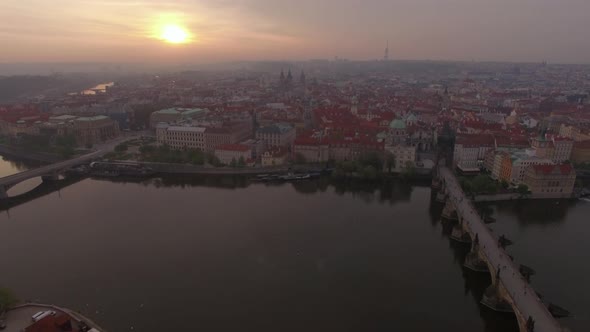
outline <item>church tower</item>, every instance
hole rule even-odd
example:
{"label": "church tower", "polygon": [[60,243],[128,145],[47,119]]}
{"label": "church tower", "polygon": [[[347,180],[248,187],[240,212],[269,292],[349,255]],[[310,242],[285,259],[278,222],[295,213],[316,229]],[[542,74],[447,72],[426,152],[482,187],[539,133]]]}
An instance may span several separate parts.
{"label": "church tower", "polygon": [[355,95],[352,99],[351,104],[351,109],[350,109],[352,114],[356,116],[358,113],[358,100],[356,96]]}
{"label": "church tower", "polygon": [[383,60],[385,61],[388,61],[389,59],[389,53],[388,42],[387,40],[386,47],[384,52],[384,56]]}

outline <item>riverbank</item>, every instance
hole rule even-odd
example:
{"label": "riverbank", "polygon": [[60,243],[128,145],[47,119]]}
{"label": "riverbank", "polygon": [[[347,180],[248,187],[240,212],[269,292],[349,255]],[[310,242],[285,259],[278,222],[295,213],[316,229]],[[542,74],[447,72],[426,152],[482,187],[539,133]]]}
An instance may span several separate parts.
{"label": "riverbank", "polygon": [[494,202],[503,201],[526,200],[532,200],[555,199],[573,199],[577,198],[569,194],[556,193],[536,194],[531,194],[523,195],[519,193],[509,193],[505,194],[481,195],[476,195],[471,201],[478,202]]}

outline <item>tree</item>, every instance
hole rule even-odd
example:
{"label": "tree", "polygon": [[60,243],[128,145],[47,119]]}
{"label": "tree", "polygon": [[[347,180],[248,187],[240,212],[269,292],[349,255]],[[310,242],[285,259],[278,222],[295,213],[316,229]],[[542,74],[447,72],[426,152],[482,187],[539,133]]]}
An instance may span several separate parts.
{"label": "tree", "polygon": [[297,164],[304,164],[306,163],[306,159],[304,155],[300,153],[296,153],[294,156],[294,163]]}
{"label": "tree", "polygon": [[377,170],[374,166],[370,165],[367,165],[363,170],[363,178],[371,180],[373,180],[377,178]]}
{"label": "tree", "polygon": [[230,163],[230,167],[237,167],[237,162],[235,158],[236,157],[233,157]]}
{"label": "tree", "polygon": [[389,173],[391,173],[393,168],[395,167],[395,155],[392,153],[388,152],[386,155],[385,162],[388,172]]}
{"label": "tree", "polygon": [[403,171],[403,176],[409,178],[413,177],[416,173],[416,170],[413,162],[411,161],[407,161],[405,165],[405,167]]}
{"label": "tree", "polygon": [[346,173],[351,173],[355,171],[356,169],[357,168],[355,163],[351,161],[343,161],[341,164],[341,166],[342,170]]}
{"label": "tree", "polygon": [[501,184],[502,188],[507,189],[509,186],[509,184],[504,178],[501,182]]}
{"label": "tree", "polygon": [[128,150],[128,145],[125,143],[121,143],[114,147],[115,152],[124,152]]}
{"label": "tree", "polygon": [[0,316],[3,311],[13,306],[17,303],[17,300],[13,293],[9,290],[4,288],[0,288]]}
{"label": "tree", "polygon": [[156,148],[152,145],[141,145],[139,149],[139,151],[141,154],[145,154],[152,153],[156,151]]}
{"label": "tree", "polygon": [[244,160],[243,156],[240,156],[239,160],[238,158],[237,166],[242,168],[246,166],[245,159]]}
{"label": "tree", "polygon": [[527,185],[525,184],[519,184],[517,188],[517,192],[519,193],[521,197],[523,197],[529,194],[529,189]]}

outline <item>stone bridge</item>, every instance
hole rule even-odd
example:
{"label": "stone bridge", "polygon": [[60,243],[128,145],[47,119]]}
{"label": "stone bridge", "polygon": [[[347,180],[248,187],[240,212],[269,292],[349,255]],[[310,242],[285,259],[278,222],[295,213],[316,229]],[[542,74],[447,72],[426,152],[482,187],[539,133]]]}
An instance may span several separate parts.
{"label": "stone bridge", "polygon": [[494,310],[504,312],[514,312],[521,332],[558,332],[565,331],[552,315],[523,275],[518,267],[500,244],[500,239],[491,233],[470,200],[466,197],[453,173],[447,167],[439,167],[438,172],[439,178],[434,182],[440,189],[437,195],[437,201],[446,203],[441,216],[447,219],[457,221],[451,232],[451,238],[460,242],[471,244],[471,250],[465,261],[465,266],[476,271],[487,271],[491,274],[492,283],[485,292],[481,303]]}

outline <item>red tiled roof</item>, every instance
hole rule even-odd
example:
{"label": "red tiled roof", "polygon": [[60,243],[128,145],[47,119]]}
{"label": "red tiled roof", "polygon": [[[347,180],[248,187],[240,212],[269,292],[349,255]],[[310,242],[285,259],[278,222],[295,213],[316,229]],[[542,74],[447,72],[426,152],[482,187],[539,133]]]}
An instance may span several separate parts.
{"label": "red tiled roof", "polygon": [[541,173],[545,175],[547,175],[558,172],[560,174],[564,175],[568,175],[573,171],[573,167],[569,164],[563,164],[559,165],[532,165],[533,168],[536,174]]}

